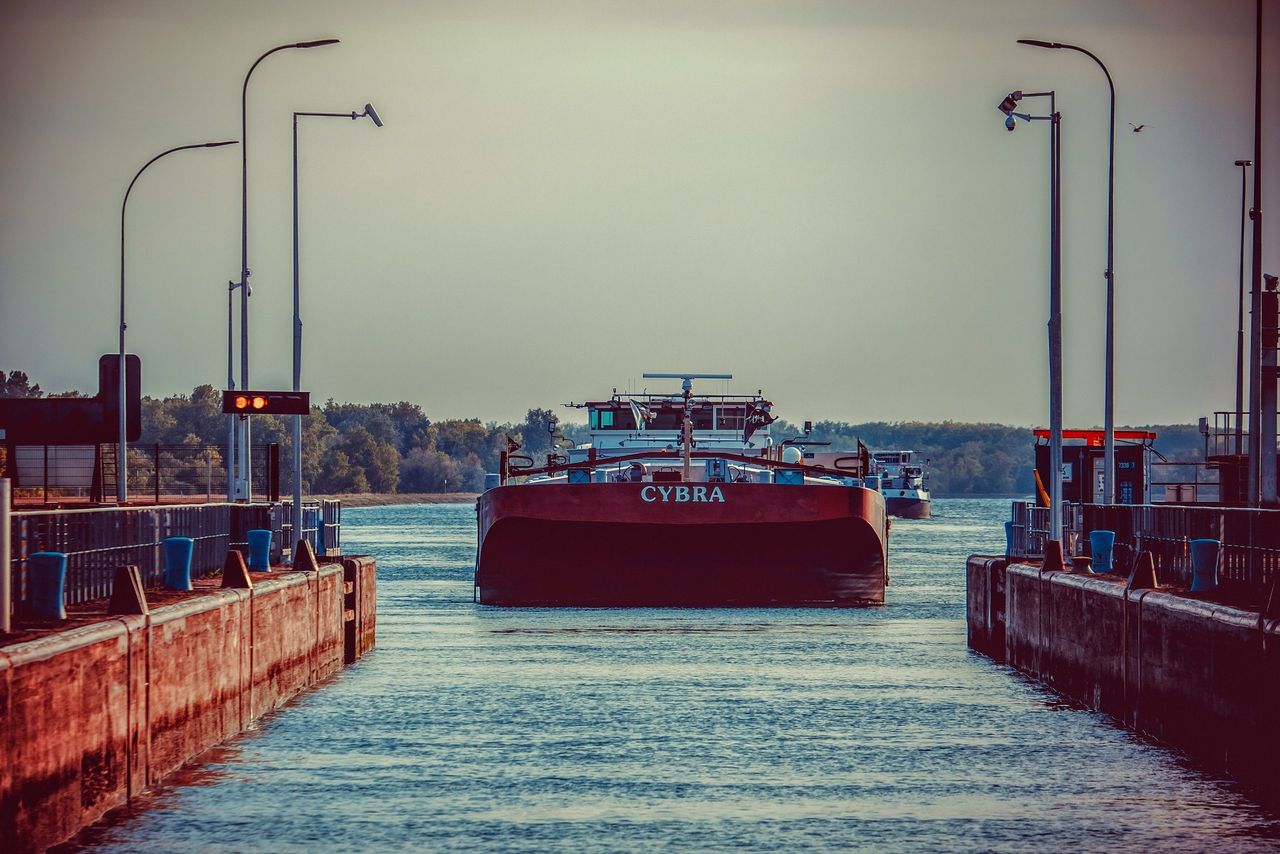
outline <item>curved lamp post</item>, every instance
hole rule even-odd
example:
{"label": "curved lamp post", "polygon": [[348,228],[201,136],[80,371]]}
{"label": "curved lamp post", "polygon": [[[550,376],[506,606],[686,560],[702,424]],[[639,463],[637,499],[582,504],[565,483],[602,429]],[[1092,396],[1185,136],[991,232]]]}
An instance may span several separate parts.
{"label": "curved lamp post", "polygon": [[[1048,344],[1050,415],[1050,539],[1062,542],[1063,436],[1062,417],[1062,350],[1061,281],[1061,172],[1060,139],[1061,117],[1056,110],[1056,94],[1051,91],[1028,93],[1013,91],[997,107],[1006,117],[1005,126],[1010,132],[1016,129],[1018,119],[1029,122],[1046,121],[1051,122],[1050,145],[1050,221],[1051,229],[1050,272],[1050,311],[1048,325]],[[1050,105],[1049,114],[1039,116],[1015,111],[1019,102],[1027,97],[1047,97]]]}
{"label": "curved lamp post", "polygon": [[[299,235],[298,126],[298,117],[325,117],[357,119],[367,117],[379,128],[383,127],[383,123],[373,106],[367,102],[362,113],[316,112],[293,112],[293,119],[293,391],[301,391],[302,321],[300,315]],[[303,537],[301,478],[301,431],[303,415],[295,415],[293,419],[292,463],[293,479],[292,530],[293,548]]]}
{"label": "curved lamp post", "polygon": [[[247,89],[250,78],[259,64],[270,55],[287,49],[307,49],[339,43],[338,39],[330,38],[280,45],[266,51],[252,64],[245,77],[242,90],[242,256],[240,285],[241,297],[241,388],[249,389],[249,330],[248,299],[250,294],[248,258],[247,195]],[[251,497],[250,488],[249,423],[248,418],[240,421],[239,442],[239,477],[243,497],[248,501]]]}
{"label": "curved lamp post", "polygon": [[1106,77],[1110,94],[1108,165],[1107,261],[1104,276],[1106,280],[1105,377],[1104,408],[1104,457],[1103,504],[1114,504],[1115,478],[1114,393],[1114,197],[1115,88],[1107,67],[1097,56],[1085,48],[1070,44],[1031,39],[1018,39],[1019,44],[1049,49],[1074,51],[1086,55],[1100,67]]}
{"label": "curved lamp post", "polygon": [[120,505],[127,503],[127,443],[125,341],[127,327],[125,309],[125,220],[128,199],[135,184],[144,171],[159,159],[175,152],[199,148],[213,148],[238,144],[233,140],[185,145],[172,148],[160,153],[147,162],[134,176],[125,193],[121,209],[120,304],[118,386],[119,427],[117,471],[117,500]]}

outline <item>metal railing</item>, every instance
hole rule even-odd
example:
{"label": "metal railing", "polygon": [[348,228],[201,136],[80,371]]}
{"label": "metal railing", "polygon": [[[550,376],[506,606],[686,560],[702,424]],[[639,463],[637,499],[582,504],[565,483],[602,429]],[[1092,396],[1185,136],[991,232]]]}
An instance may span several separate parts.
{"label": "metal railing", "polygon": [[[200,578],[219,571],[229,549],[247,550],[247,531],[257,528],[273,530],[271,562],[281,563],[285,547],[294,545],[287,504],[251,504],[205,503],[144,507],[16,511],[11,514],[9,567],[15,607],[21,608],[28,599],[27,564],[29,555],[46,550],[67,554],[65,603],[72,605],[110,596],[116,567],[129,564],[137,565],[146,587],[159,587],[163,582],[162,541],[173,535],[193,538],[192,578]],[[304,502],[304,534],[320,554],[340,554],[341,501]]]}
{"label": "metal railing", "polygon": [[[97,446],[20,446],[13,449],[12,459],[5,452],[2,467],[13,482],[15,504],[37,504],[70,503],[76,500],[97,502],[116,495],[117,447],[111,443]],[[128,448],[128,494],[132,505],[149,502],[159,505],[203,498],[209,504],[226,495],[227,477],[223,446],[207,444],[185,444],[133,443]],[[269,444],[251,447],[254,496],[258,498],[268,497],[273,475],[282,479],[280,489],[292,489],[288,471],[271,471]]]}
{"label": "metal railing", "polygon": [[[1068,554],[1083,554],[1090,531],[1113,530],[1118,551],[1116,570],[1127,573],[1132,557],[1144,551],[1152,554],[1160,581],[1187,587],[1191,581],[1190,541],[1196,539],[1214,539],[1220,542],[1219,586],[1228,594],[1245,602],[1258,603],[1280,571],[1280,510],[1209,506],[1065,504],[1064,509],[1064,533]],[[1043,556],[1049,528],[1049,510],[1026,501],[1014,501],[1011,508],[1011,556],[1034,558]]]}
{"label": "metal railing", "polygon": [[1220,541],[1219,586],[1248,600],[1261,597],[1280,567],[1280,510],[1202,506],[1142,505],[1083,505],[1079,533],[1084,539],[1090,531],[1101,529],[1115,531],[1117,544],[1124,546],[1133,554],[1144,551],[1152,553],[1159,578],[1167,583],[1189,585],[1191,581],[1190,541],[1194,539],[1212,539]]}
{"label": "metal railing", "polygon": [[1050,529],[1049,508],[1038,506],[1033,502],[1020,500],[1012,502],[1011,513],[1011,526],[1010,555],[1021,557],[1039,557],[1043,556]]}
{"label": "metal railing", "polygon": [[1150,480],[1148,484],[1149,504],[1217,504],[1221,502],[1221,476],[1217,465],[1198,462],[1151,462],[1150,467]]}

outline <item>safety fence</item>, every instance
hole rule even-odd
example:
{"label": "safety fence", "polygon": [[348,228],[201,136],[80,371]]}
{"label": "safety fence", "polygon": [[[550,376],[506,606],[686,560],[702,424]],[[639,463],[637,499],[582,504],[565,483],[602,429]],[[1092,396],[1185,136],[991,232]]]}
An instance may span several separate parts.
{"label": "safety fence", "polygon": [[1101,505],[1081,505],[1079,533],[1086,539],[1090,530],[1115,530],[1117,544],[1125,545],[1130,553],[1148,552],[1152,554],[1159,578],[1186,585],[1192,581],[1190,542],[1196,539],[1211,539],[1220,542],[1218,584],[1225,589],[1249,597],[1262,597],[1280,567],[1280,510],[1201,506]]}
{"label": "safety fence", "polygon": [[[113,444],[75,446],[13,446],[0,449],[0,469],[11,479],[15,505],[52,504],[80,501],[97,502],[118,495],[118,448]],[[225,447],[208,444],[135,443],[128,446],[126,492],[131,506],[142,503],[167,504],[177,501],[214,502],[227,496],[228,477]],[[291,473],[280,467],[280,446],[269,443],[251,447],[252,490],[255,497],[270,499],[292,489]]]}
{"label": "safety fence", "polygon": [[[1249,601],[1260,601],[1280,571],[1280,510],[1208,506],[1064,504],[1064,531],[1068,554],[1084,555],[1092,530],[1109,530],[1115,533],[1117,571],[1127,572],[1135,555],[1148,551],[1154,559],[1158,578],[1166,582],[1189,586],[1192,579],[1191,540],[1210,539],[1220,542],[1218,582],[1225,592]],[[1024,501],[1014,501],[1011,508],[1009,546],[1010,556],[1043,557],[1049,526],[1049,509]]]}
{"label": "safety fence", "polygon": [[[208,503],[145,507],[16,511],[11,514],[9,568],[14,609],[21,610],[28,599],[28,556],[40,552],[58,552],[68,555],[64,599],[68,606],[110,596],[116,567],[131,564],[138,566],[145,587],[159,587],[163,582],[162,542],[168,537],[181,536],[193,539],[191,578],[200,578],[220,571],[229,549],[247,550],[248,530],[265,529],[273,531],[271,563],[281,562],[285,546],[294,544],[289,502],[252,504]],[[341,504],[338,500],[304,502],[303,535],[321,555],[340,553]]]}

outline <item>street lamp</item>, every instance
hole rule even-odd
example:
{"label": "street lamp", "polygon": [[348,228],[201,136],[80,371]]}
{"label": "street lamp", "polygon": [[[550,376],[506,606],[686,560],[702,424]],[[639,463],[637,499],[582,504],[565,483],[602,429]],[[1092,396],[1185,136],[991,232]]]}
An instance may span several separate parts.
{"label": "street lamp", "polygon": [[1108,83],[1110,96],[1108,163],[1107,263],[1104,275],[1106,282],[1105,374],[1104,409],[1104,457],[1103,504],[1113,504],[1115,495],[1114,376],[1114,203],[1115,85],[1107,68],[1097,56],[1085,48],[1070,44],[1031,39],[1018,39],[1019,44],[1049,49],[1074,51],[1089,56],[1102,70]]}
{"label": "street lamp", "polygon": [[[1051,240],[1050,263],[1050,310],[1048,324],[1048,343],[1050,415],[1050,539],[1062,542],[1062,499],[1063,477],[1062,452],[1063,433],[1062,416],[1062,353],[1061,280],[1061,174],[1060,139],[1061,117],[1056,110],[1055,91],[1027,93],[1014,90],[997,107],[1006,116],[1005,127],[1010,131],[1016,130],[1018,119],[1028,122],[1047,121],[1051,122],[1050,143],[1050,204]],[[1049,115],[1033,115],[1016,111],[1019,101],[1031,97],[1048,97],[1050,106]]]}
{"label": "street lamp", "polygon": [[135,175],[124,194],[121,211],[120,297],[118,403],[119,430],[117,458],[117,502],[122,505],[127,502],[127,465],[126,370],[125,363],[126,349],[125,338],[127,329],[125,307],[125,218],[128,200],[134,185],[145,170],[159,159],[178,151],[200,148],[213,148],[236,144],[235,140],[185,145],[172,148],[160,153],[147,162]]}
{"label": "street lamp", "polygon": [[[242,89],[242,256],[240,285],[241,297],[241,388],[249,389],[249,329],[248,300],[251,288],[248,284],[250,272],[248,265],[247,180],[247,89],[251,75],[260,63],[269,56],[280,51],[290,49],[307,49],[339,43],[339,39],[331,38],[280,45],[265,52],[253,63],[245,77]],[[245,418],[240,423],[238,457],[239,461],[240,493],[247,501],[251,499],[251,479],[249,445],[250,436],[249,419]]]}
{"label": "street lamp", "polygon": [[1241,198],[1240,243],[1237,347],[1236,374],[1235,448],[1234,453],[1238,455],[1243,454],[1243,398],[1244,354],[1245,246],[1247,211],[1247,168],[1253,165],[1251,160],[1235,160],[1235,165],[1241,168],[1242,191]]}
{"label": "street lamp", "polygon": [[[347,118],[353,121],[367,116],[378,128],[383,127],[383,122],[371,104],[367,103],[362,113],[312,112],[293,112],[293,391],[301,391],[302,322],[300,315],[299,263],[298,122],[299,117],[324,117]],[[293,495],[292,514],[294,548],[302,536],[301,456],[302,415],[294,415],[293,420],[292,464],[293,474]]]}

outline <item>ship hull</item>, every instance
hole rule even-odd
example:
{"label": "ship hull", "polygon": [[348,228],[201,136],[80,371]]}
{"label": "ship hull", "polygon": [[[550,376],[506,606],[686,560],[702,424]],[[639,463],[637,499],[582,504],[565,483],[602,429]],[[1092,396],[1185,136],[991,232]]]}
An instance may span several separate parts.
{"label": "ship hull", "polygon": [[888,514],[896,517],[912,519],[927,519],[931,517],[931,503],[929,499],[898,497],[887,497],[885,501]]}
{"label": "ship hull", "polygon": [[509,606],[782,606],[883,604],[887,578],[886,545],[888,529],[883,498],[872,490],[814,485],[728,484],[660,488],[653,484],[623,483],[543,486],[506,486],[486,491],[478,501],[479,545],[475,583],[481,604]]}

